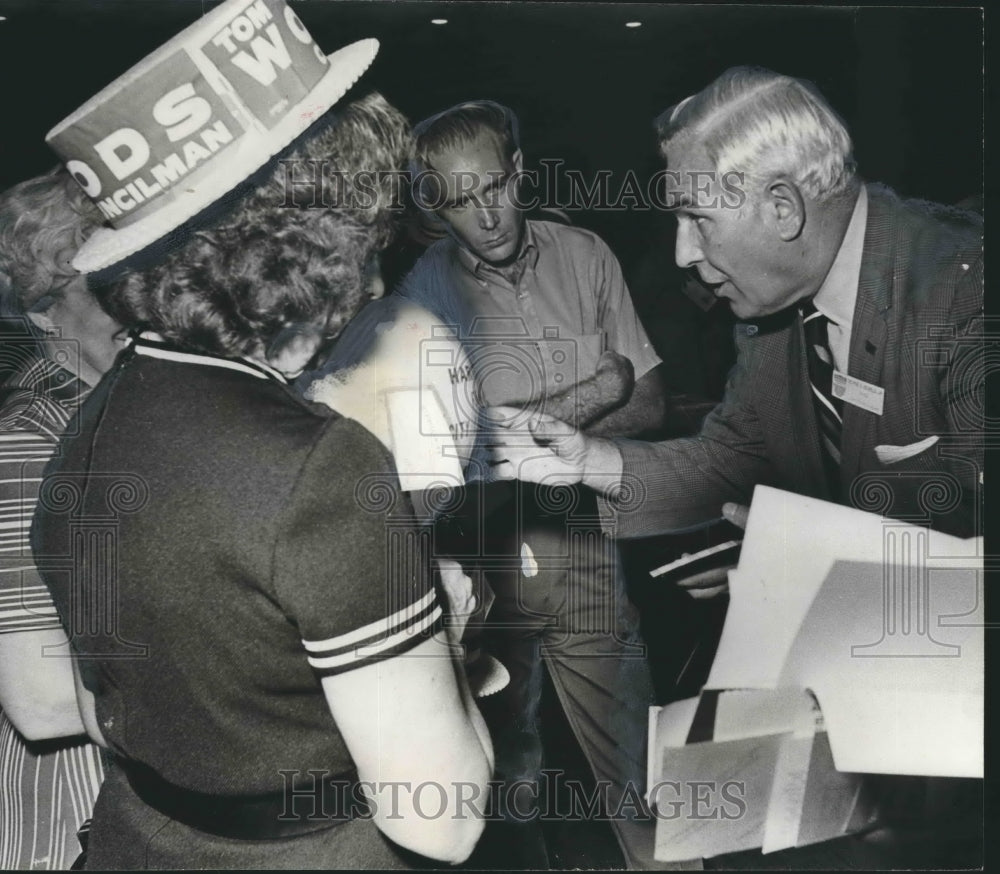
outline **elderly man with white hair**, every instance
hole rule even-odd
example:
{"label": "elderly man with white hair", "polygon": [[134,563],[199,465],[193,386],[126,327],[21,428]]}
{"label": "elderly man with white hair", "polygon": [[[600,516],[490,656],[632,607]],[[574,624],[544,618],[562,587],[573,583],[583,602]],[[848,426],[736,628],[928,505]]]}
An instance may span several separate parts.
{"label": "elderly man with white hair", "polygon": [[[981,219],[975,214],[922,201],[908,201],[882,186],[864,183],[856,174],[850,137],[842,121],[811,84],[760,69],[735,68],[661,116],[658,126],[678,223],[675,255],[679,267],[692,268],[737,315],[737,358],[724,397],[694,437],[651,443],[590,437],[550,417],[537,416],[530,424],[534,447],[512,440],[496,453],[501,474],[533,481],[583,483],[599,492],[616,536],[644,536],[696,525],[722,515],[739,522],[756,484],[767,484],[968,537],[982,532],[983,408],[983,268]],[[868,838],[889,849],[892,866],[979,866],[983,798],[976,782],[937,779],[894,783],[888,822],[912,826]],[[723,577],[707,572],[684,582],[706,594],[723,590]],[[511,413],[503,408],[495,416],[501,426]]]}
{"label": "elderly man with white hair", "polygon": [[738,358],[723,400],[694,437],[654,443],[593,438],[542,415],[531,423],[535,447],[504,446],[498,459],[505,474],[528,480],[584,482],[606,497],[618,536],[643,536],[686,527],[718,517],[726,503],[748,504],[755,484],[767,484],[967,536],[981,532],[983,267],[981,218],[971,213],[922,201],[906,201],[883,186],[864,183],[856,173],[850,136],[841,120],[811,84],[760,69],[734,68],[660,117],[658,125],[677,220],[676,261],[683,268],[693,268],[742,321],[737,327]]}

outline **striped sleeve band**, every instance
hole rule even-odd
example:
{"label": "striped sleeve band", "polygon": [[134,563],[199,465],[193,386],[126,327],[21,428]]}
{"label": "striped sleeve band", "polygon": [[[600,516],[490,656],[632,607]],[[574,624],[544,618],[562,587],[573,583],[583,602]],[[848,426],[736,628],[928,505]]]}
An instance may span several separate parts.
{"label": "striped sleeve band", "polygon": [[436,600],[434,591],[430,590],[420,599],[388,616],[357,629],[322,641],[303,640],[310,665],[320,676],[330,676],[352,670],[405,653],[433,635],[441,626],[442,611]]}

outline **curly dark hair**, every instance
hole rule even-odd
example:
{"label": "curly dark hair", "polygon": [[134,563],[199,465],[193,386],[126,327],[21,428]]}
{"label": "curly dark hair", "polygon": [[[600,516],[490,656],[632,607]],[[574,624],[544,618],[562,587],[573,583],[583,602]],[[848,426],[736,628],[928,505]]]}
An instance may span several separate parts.
{"label": "curly dark hair", "polygon": [[[130,273],[96,292],[109,313],[128,328],[153,330],[182,347],[231,357],[259,353],[290,325],[320,322],[329,338],[337,335],[364,302],[363,272],[368,259],[391,242],[400,200],[401,172],[412,155],[412,139],[406,118],[380,95],[374,93],[331,111],[332,119],[319,130],[311,132],[277,163],[258,187],[243,195],[223,217],[194,233],[151,268]],[[303,198],[303,185],[314,186],[311,197]]]}

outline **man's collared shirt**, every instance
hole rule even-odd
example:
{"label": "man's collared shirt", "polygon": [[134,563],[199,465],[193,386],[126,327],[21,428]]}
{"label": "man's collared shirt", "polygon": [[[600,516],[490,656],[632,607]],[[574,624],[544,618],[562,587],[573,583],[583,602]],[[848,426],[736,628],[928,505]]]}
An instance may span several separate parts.
{"label": "man's collared shirt", "polygon": [[866,188],[862,185],[849,225],[835,259],[822,285],[813,299],[814,307],[828,319],[828,340],[835,368],[842,373],[848,374],[848,367],[852,325],[859,284],[868,209],[868,198]]}
{"label": "man's collared shirt", "polygon": [[551,391],[560,391],[594,375],[602,352],[610,349],[631,359],[637,380],[660,362],[636,314],[617,260],[601,239],[587,230],[548,222],[527,220],[519,257],[501,269],[489,264],[448,238],[431,247],[404,281],[400,293],[439,316],[446,323],[455,325],[481,377],[490,380],[491,393],[508,391],[512,398],[537,398]]}

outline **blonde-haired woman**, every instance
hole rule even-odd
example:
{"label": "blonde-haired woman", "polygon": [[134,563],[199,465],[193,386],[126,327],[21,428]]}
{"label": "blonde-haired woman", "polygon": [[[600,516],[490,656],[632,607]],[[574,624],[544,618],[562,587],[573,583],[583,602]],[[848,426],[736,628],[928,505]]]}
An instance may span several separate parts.
{"label": "blonde-haired woman", "polygon": [[76,833],[90,815],[104,772],[99,748],[86,739],[76,699],[66,637],[30,554],[28,533],[42,470],[79,406],[121,349],[121,327],[101,310],[82,277],[69,265],[73,255],[101,218],[66,171],[57,170],[18,184],[0,196],[0,405],[0,527],[0,788],[0,869],[68,869],[81,853]]}

